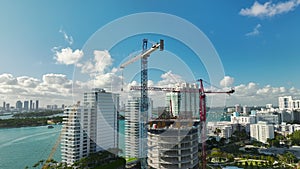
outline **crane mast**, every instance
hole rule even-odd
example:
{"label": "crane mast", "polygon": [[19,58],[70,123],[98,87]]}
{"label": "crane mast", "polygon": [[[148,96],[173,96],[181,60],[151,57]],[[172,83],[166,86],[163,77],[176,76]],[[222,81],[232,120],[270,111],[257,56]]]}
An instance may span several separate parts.
{"label": "crane mast", "polygon": [[199,104],[200,122],[201,135],[202,149],[201,153],[202,163],[202,169],[206,169],[207,160],[206,159],[206,141],[207,137],[206,128],[206,110],[206,93],[211,94],[211,93],[222,94],[229,94],[229,95],[235,92],[236,91],[232,89],[229,91],[205,91],[203,85],[203,80],[201,79],[197,80],[200,82],[199,97]]}
{"label": "crane mast", "polygon": [[201,155],[202,159],[202,169],[205,169],[206,167],[206,96],[204,91],[203,82],[201,78],[200,81],[199,98],[199,103],[200,121],[201,136],[202,148]]}
{"label": "crane mast", "polygon": [[164,41],[160,39],[160,43],[158,43],[154,45],[149,49],[147,49],[148,44],[148,40],[147,39],[143,39],[142,52],[141,54],[124,63],[120,66],[120,68],[124,68],[128,65],[140,59],[141,59],[141,99],[140,108],[141,116],[139,120],[140,120],[141,134],[140,138],[141,140],[141,152],[142,158],[140,158],[141,163],[141,167],[142,169],[146,169],[147,167],[147,163],[146,159],[147,153],[147,133],[148,113],[148,90],[147,92],[148,84],[148,58],[152,52],[153,52],[159,48],[162,51],[164,48]]}
{"label": "crane mast", "polygon": [[[145,55],[145,56],[141,58],[141,88],[142,86],[141,95],[141,118],[142,116],[141,123],[141,136],[142,146],[141,144],[142,149],[141,154],[142,152],[141,167],[142,169],[146,169],[147,164],[146,160],[147,152],[146,154],[147,146],[147,130],[146,125],[148,122],[148,92],[147,88],[148,86],[148,69],[147,71],[148,65],[148,60],[149,55]],[[147,39],[143,39],[143,54],[146,53],[147,49],[147,43],[148,43]]]}
{"label": "crane mast", "polygon": [[[207,115],[206,102],[206,94],[229,94],[229,95],[235,92],[236,91],[232,89],[228,91],[206,91],[204,90],[203,81],[202,79],[197,80],[200,82],[199,90],[194,91],[193,89],[192,91],[186,90],[179,90],[175,88],[165,87],[151,87],[143,88],[143,86],[132,86],[131,85],[130,90],[142,90],[161,91],[174,92],[178,92],[180,98],[180,92],[199,92],[199,105],[200,123],[201,135],[202,149],[201,153],[202,163],[202,169],[206,169],[206,163],[207,165],[206,156],[206,141],[207,137],[206,128],[206,119]],[[172,103],[170,100],[170,104],[171,114],[172,112]],[[181,105],[179,104],[178,104],[179,106]]]}

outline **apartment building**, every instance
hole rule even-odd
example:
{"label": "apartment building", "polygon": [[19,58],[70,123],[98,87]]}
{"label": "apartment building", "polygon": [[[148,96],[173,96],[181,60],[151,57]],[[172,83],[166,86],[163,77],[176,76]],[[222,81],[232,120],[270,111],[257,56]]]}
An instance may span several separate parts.
{"label": "apartment building", "polygon": [[84,93],[83,105],[79,106],[77,105],[66,107],[64,111],[63,126],[61,145],[62,153],[62,161],[70,165],[81,158],[87,156],[92,153],[113,148],[118,148],[118,119],[119,99],[119,95],[108,92],[102,89],[95,88],[88,92]]}

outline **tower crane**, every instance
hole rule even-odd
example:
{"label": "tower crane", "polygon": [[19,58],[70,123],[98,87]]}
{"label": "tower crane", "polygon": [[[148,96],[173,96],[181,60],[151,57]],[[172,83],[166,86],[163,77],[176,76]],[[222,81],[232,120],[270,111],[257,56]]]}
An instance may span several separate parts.
{"label": "tower crane", "polygon": [[205,91],[203,85],[203,81],[204,80],[200,79],[196,81],[199,81],[200,83],[199,96],[199,103],[200,121],[201,136],[202,148],[201,154],[202,162],[202,169],[206,169],[206,163],[207,165],[206,156],[206,141],[207,137],[206,128],[206,93],[209,94],[215,93],[220,94],[224,93],[229,95],[235,92],[234,88],[229,91]]}
{"label": "tower crane", "polygon": [[[198,81],[200,82],[200,86],[199,90],[194,90],[188,91],[190,90],[179,90],[175,88],[165,87],[148,87],[147,90],[156,91],[157,91],[178,92],[180,95],[180,92],[199,92],[199,105],[200,123],[201,135],[202,149],[201,153],[202,161],[202,169],[206,169],[206,163],[207,165],[206,156],[206,140],[207,136],[206,129],[206,104],[206,94],[227,94],[229,95],[235,92],[234,88],[228,91],[206,91],[204,90],[203,81],[204,80],[200,79],[196,81]],[[130,89],[133,90],[140,90],[143,89],[139,86],[131,86]],[[171,104],[170,102],[170,106],[172,106]]]}
{"label": "tower crane", "polygon": [[[156,51],[158,49],[163,50],[164,48],[164,41],[160,39],[160,43],[155,44],[149,49],[147,49],[148,40],[147,39],[143,39],[143,44],[142,48],[143,50],[141,54],[136,56],[128,61],[124,63],[119,68],[123,69],[130,64],[135,62],[140,59],[141,59],[141,88],[142,86],[141,95],[141,115],[142,117],[141,121],[142,125],[141,133],[141,137],[143,140],[141,145],[142,149],[141,151],[143,155],[145,155],[147,143],[144,139],[147,138],[147,132],[146,125],[148,122],[148,94],[147,90],[148,84],[148,58],[152,52]],[[147,167],[147,165],[146,158],[141,158],[141,168],[143,169]]]}

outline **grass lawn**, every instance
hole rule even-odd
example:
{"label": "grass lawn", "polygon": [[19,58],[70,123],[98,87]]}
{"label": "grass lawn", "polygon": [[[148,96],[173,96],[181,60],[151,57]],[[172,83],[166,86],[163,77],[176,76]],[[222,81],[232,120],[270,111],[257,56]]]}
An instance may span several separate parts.
{"label": "grass lawn", "polygon": [[111,163],[101,166],[96,167],[93,169],[110,169],[122,167],[122,166],[125,167],[125,165],[126,161],[123,159],[119,159],[115,161],[114,161]]}
{"label": "grass lawn", "polygon": [[135,161],[139,160],[137,159],[139,158],[132,157],[130,158],[126,158],[126,162],[129,163]]}

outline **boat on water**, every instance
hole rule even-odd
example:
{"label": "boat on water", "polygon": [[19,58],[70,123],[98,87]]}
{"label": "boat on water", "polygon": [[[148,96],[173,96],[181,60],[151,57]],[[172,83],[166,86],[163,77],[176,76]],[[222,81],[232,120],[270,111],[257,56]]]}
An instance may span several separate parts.
{"label": "boat on water", "polygon": [[51,125],[48,125],[48,129],[50,129],[55,128]]}

